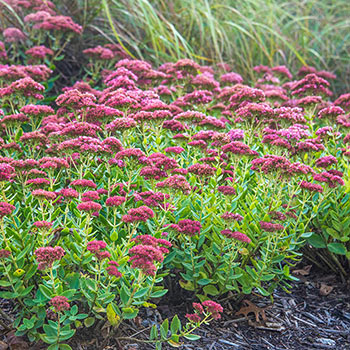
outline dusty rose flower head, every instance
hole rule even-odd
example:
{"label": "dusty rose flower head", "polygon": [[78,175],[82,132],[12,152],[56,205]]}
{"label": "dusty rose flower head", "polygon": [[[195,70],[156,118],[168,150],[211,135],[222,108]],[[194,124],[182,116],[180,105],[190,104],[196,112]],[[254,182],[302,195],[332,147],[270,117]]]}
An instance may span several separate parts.
{"label": "dusty rose flower head", "polygon": [[71,182],[71,186],[79,188],[89,187],[90,188],[95,188],[98,186],[91,180],[83,179],[79,179]]}
{"label": "dusty rose flower head", "polygon": [[79,197],[79,193],[75,190],[70,188],[67,188],[60,190],[59,194],[63,196],[66,199],[78,198]]}
{"label": "dusty rose flower head", "polygon": [[280,224],[272,223],[270,222],[260,221],[260,225],[261,229],[267,232],[275,232],[284,230],[284,226]]}
{"label": "dusty rose flower head", "polygon": [[16,94],[21,95],[28,97],[32,97],[38,99],[43,99],[43,95],[40,93],[45,90],[45,87],[29,77],[24,77],[26,78],[19,79],[13,82],[9,85],[8,90],[5,94],[6,95]]}
{"label": "dusty rose flower head", "polygon": [[85,201],[87,202],[83,202],[77,205],[77,209],[80,211],[82,211],[87,212],[91,214],[92,213],[98,213],[102,208],[102,206],[100,204],[93,201]]}
{"label": "dusty rose flower head", "polygon": [[100,198],[99,193],[96,191],[87,191],[82,194],[82,202],[85,202],[99,200]]}
{"label": "dusty rose flower head", "polygon": [[217,320],[218,319],[222,318],[221,317],[220,313],[224,312],[223,311],[223,307],[219,304],[215,302],[210,300],[205,300],[207,301],[202,302],[202,304],[205,308],[208,313],[212,314],[212,317]]}
{"label": "dusty rose flower head", "polygon": [[178,224],[172,224],[168,227],[170,228],[180,233],[181,233],[185,234],[189,236],[193,236],[197,234],[199,235],[202,227],[201,222],[188,219],[184,219],[179,221]]}
{"label": "dusty rose flower head", "polygon": [[106,268],[107,273],[111,276],[116,276],[114,277],[118,278],[122,277],[122,275],[119,271],[117,267],[120,265],[115,261],[110,261],[109,260],[108,265]]}
{"label": "dusty rose flower head", "polygon": [[186,314],[185,316],[190,322],[197,323],[201,321],[201,316],[199,314],[195,313],[191,314]]}
{"label": "dusty rose flower head", "polygon": [[300,182],[300,188],[307,190],[311,192],[317,192],[322,193],[323,191],[323,187],[320,185],[313,183],[308,182],[303,180],[303,181]]}
{"label": "dusty rose flower head", "polygon": [[220,79],[222,83],[239,84],[243,82],[243,78],[237,73],[231,72],[229,73],[228,73],[221,75]]}
{"label": "dusty rose flower head", "polygon": [[121,151],[116,154],[115,158],[119,160],[127,160],[138,161],[141,159],[139,158],[144,158],[145,156],[144,152],[140,149],[136,148],[128,148],[130,149],[125,149]]}
{"label": "dusty rose flower head", "polygon": [[122,205],[126,200],[126,198],[122,196],[113,196],[106,199],[106,205],[112,207],[116,207]]}
{"label": "dusty rose flower head", "polygon": [[60,31],[65,33],[69,33],[69,32],[78,34],[78,35],[82,34],[83,30],[83,28],[79,25],[74,22],[71,17],[59,15],[54,16],[46,17],[43,21],[43,22],[35,24],[34,28],[38,29],[42,29],[48,31],[56,31],[56,32]]}
{"label": "dusty rose flower head", "polygon": [[266,174],[275,172],[279,172],[279,171],[283,173],[288,172],[289,169],[291,164],[289,160],[284,157],[280,156],[270,155],[265,155],[261,158],[254,159],[251,163],[252,165],[251,169],[255,171],[262,172]]}
{"label": "dusty rose flower head", "polygon": [[70,306],[68,302],[68,298],[67,298],[63,296],[55,296],[50,300],[50,304],[54,307],[55,312],[59,312],[69,310],[70,308]]}
{"label": "dusty rose flower head", "polygon": [[292,92],[292,95],[296,95],[300,96],[307,95],[318,95],[318,94],[322,95],[331,96],[332,92],[328,89],[329,85],[330,85],[328,81],[315,74],[308,74],[302,79],[294,83],[291,88]]}
{"label": "dusty rose flower head", "polygon": [[243,242],[250,243],[251,241],[249,237],[245,234],[237,231],[235,232],[232,231],[228,229],[224,229],[226,230],[222,230],[221,233],[222,235],[228,238],[235,239]]}
{"label": "dusty rose flower head", "polygon": [[158,188],[165,188],[171,191],[180,191],[184,193],[184,194],[188,194],[191,190],[191,187],[184,176],[175,174],[177,175],[174,175],[168,177],[168,178],[163,181],[156,184],[157,189]]}
{"label": "dusty rose flower head", "polygon": [[56,104],[59,106],[67,107],[78,110],[78,109],[90,107],[94,107],[95,105],[96,98],[93,94],[86,92],[84,93],[76,89],[71,89],[73,90],[68,90],[63,93],[56,98]]}
{"label": "dusty rose flower head", "polygon": [[213,94],[211,91],[205,90],[196,90],[191,93],[189,93],[184,96],[183,95],[183,100],[185,103],[194,104],[206,104],[211,102],[213,98]]}
{"label": "dusty rose flower head", "polygon": [[172,119],[174,120],[168,120],[164,121],[163,126],[164,129],[168,129],[172,131],[184,131],[185,129],[185,127],[180,121],[176,120]]}
{"label": "dusty rose flower head", "polygon": [[106,125],[106,130],[115,132],[116,131],[123,131],[129,129],[135,128],[137,125],[136,121],[132,118],[126,117],[128,118],[118,118]]}
{"label": "dusty rose flower head", "polygon": [[199,122],[205,119],[206,115],[200,112],[196,111],[188,111],[177,114],[174,118],[174,120],[181,121],[186,121]]}
{"label": "dusty rose flower head", "polygon": [[137,268],[141,270],[145,275],[149,275],[154,276],[157,269],[155,265],[156,262],[163,262],[164,258],[162,250],[158,247],[151,245],[138,244],[130,249],[129,252],[130,257],[129,261],[132,261],[132,268]]}
{"label": "dusty rose flower head", "polygon": [[16,169],[9,164],[4,163],[0,163],[0,182],[3,181],[8,181],[12,180],[15,176],[16,175],[15,170]]}
{"label": "dusty rose flower head", "polygon": [[325,156],[317,159],[316,162],[316,166],[319,167],[326,168],[334,164],[337,164],[338,161],[337,160],[335,157],[330,155],[331,156]]}
{"label": "dusty rose flower head", "polygon": [[285,221],[287,219],[286,215],[279,211],[272,211],[268,213],[268,214],[272,220],[283,221]]}
{"label": "dusty rose flower head", "polygon": [[196,175],[201,176],[209,177],[214,175],[216,171],[216,168],[209,166],[211,165],[205,164],[203,164],[197,163],[192,165],[188,168],[188,172]]}
{"label": "dusty rose flower head", "polygon": [[341,107],[333,105],[329,106],[322,109],[318,112],[318,117],[321,118],[335,119],[338,115],[345,114],[345,112]]}
{"label": "dusty rose flower head", "polygon": [[181,59],[175,63],[174,68],[178,70],[184,70],[192,73],[193,74],[200,70],[200,65],[192,60],[190,59]]}
{"label": "dusty rose flower head", "polygon": [[147,166],[143,168],[142,168],[140,172],[140,176],[142,176],[146,179],[153,179],[158,180],[162,178],[167,177],[167,173],[163,170],[155,166]]}
{"label": "dusty rose flower head", "polygon": [[249,146],[239,141],[233,141],[225,145],[221,148],[224,153],[232,154],[237,155],[241,155],[256,156],[258,153],[255,151],[251,150]]}
{"label": "dusty rose flower head", "polygon": [[44,221],[37,221],[33,223],[33,227],[34,226],[37,228],[42,229],[40,228],[47,229],[52,228],[53,224],[52,222]]}
{"label": "dusty rose flower head", "polygon": [[59,246],[53,247],[55,248],[48,246],[50,247],[42,247],[35,250],[36,261],[39,263],[38,268],[39,270],[43,270],[47,268],[51,268],[54,261],[61,260],[65,254],[65,253],[64,249]]}
{"label": "dusty rose flower head", "polygon": [[334,102],[334,104],[343,108],[347,110],[349,110],[350,106],[350,93],[346,93],[339,96]]}
{"label": "dusty rose flower head", "polygon": [[4,259],[8,258],[11,254],[11,251],[10,251],[6,249],[0,249],[0,259]]}
{"label": "dusty rose flower head", "polygon": [[5,39],[5,42],[17,42],[22,41],[26,39],[26,36],[20,29],[12,27],[8,27],[2,33]]}
{"label": "dusty rose flower head", "polygon": [[50,180],[45,178],[38,178],[40,177],[32,179],[27,180],[25,184],[27,185],[31,185],[35,187],[44,187],[50,185]]}
{"label": "dusty rose flower head", "polygon": [[199,303],[194,303],[192,304],[194,309],[194,310],[200,314],[204,313],[204,309],[202,305]]}
{"label": "dusty rose flower head", "polygon": [[31,192],[32,196],[37,198],[42,199],[52,200],[56,199],[57,196],[55,192],[47,191],[42,189],[38,189]]}
{"label": "dusty rose flower head", "polygon": [[221,217],[223,220],[228,222],[241,221],[243,220],[243,216],[242,216],[239,214],[235,213],[225,212],[225,213],[221,215]]}
{"label": "dusty rose flower head", "polygon": [[218,191],[227,196],[232,196],[236,194],[236,191],[234,187],[226,185],[222,186],[218,186]]}
{"label": "dusty rose flower head", "polygon": [[94,48],[92,48],[86,49],[82,51],[84,55],[91,58],[103,60],[110,60],[114,58],[116,56],[115,55],[112,50],[109,49],[104,47],[98,46]]}
{"label": "dusty rose flower head", "polygon": [[94,254],[95,256],[98,260],[102,260],[111,256],[111,254],[107,251],[104,249],[108,246],[107,245],[104,241],[97,241],[96,240],[89,242],[87,245],[87,250]]}
{"label": "dusty rose flower head", "polygon": [[341,186],[345,185],[344,184],[344,180],[340,177],[341,176],[335,175],[330,172],[329,172],[326,171],[319,174],[314,175],[314,180],[320,182],[327,183],[330,188],[334,188],[340,185]]}
{"label": "dusty rose flower head", "polygon": [[44,59],[47,55],[51,55],[51,57],[54,53],[51,49],[46,47],[42,45],[38,46],[35,46],[27,50],[26,51],[25,53],[35,59]]}
{"label": "dusty rose flower head", "polygon": [[141,221],[144,222],[154,217],[154,213],[153,210],[146,206],[139,206],[141,207],[129,209],[127,215],[122,216],[122,221],[126,223],[139,222]]}
{"label": "dusty rose flower head", "polygon": [[172,146],[174,147],[168,147],[163,150],[167,153],[170,153],[179,154],[185,151],[185,149],[181,147],[177,146]]}

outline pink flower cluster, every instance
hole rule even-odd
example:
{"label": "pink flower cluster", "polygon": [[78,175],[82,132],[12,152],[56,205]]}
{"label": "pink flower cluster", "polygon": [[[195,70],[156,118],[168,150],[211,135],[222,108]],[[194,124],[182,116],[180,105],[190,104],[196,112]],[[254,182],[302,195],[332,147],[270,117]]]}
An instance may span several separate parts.
{"label": "pink flower cluster", "polygon": [[201,222],[188,219],[183,219],[185,220],[181,220],[176,224],[171,224],[167,227],[174,230],[179,233],[187,235],[191,237],[192,236],[199,235],[202,227]]}
{"label": "pink flower cluster", "polygon": [[282,224],[274,223],[270,222],[260,221],[260,226],[263,231],[270,232],[275,232],[284,230],[284,226]]}
{"label": "pink flower cluster", "polygon": [[246,234],[236,231],[232,231],[228,229],[224,229],[226,230],[222,230],[221,233],[222,235],[228,238],[235,239],[243,242],[250,243],[251,241],[251,240]]}
{"label": "pink flower cluster", "polygon": [[107,245],[104,241],[99,241],[95,240],[90,242],[87,244],[87,250],[94,254],[95,256],[98,260],[102,260],[111,256],[111,254],[107,251],[104,249],[108,246]]}
{"label": "pink flower cluster", "polygon": [[153,210],[146,206],[139,206],[141,207],[129,209],[128,214],[122,216],[122,221],[126,223],[143,222],[145,222],[150,219],[154,217],[154,213]]}
{"label": "pink flower cluster", "polygon": [[57,247],[42,247],[35,250],[35,254],[37,262],[39,263],[38,268],[40,270],[44,270],[52,267],[54,261],[61,260],[65,254],[65,253],[64,249],[59,246],[55,246]]}
{"label": "pink flower cluster", "polygon": [[145,275],[149,275],[154,276],[156,272],[157,268],[155,265],[156,262],[163,262],[164,258],[163,254],[165,254],[169,252],[168,248],[171,247],[171,243],[166,240],[162,239],[158,239],[152,236],[146,235],[141,235],[132,240],[137,244],[129,250],[130,257],[129,261],[132,261],[132,268],[137,268],[141,270]]}
{"label": "pink flower cluster", "polygon": [[213,319],[217,320],[221,318],[221,313],[223,312],[223,308],[220,304],[210,300],[207,300],[201,303],[193,303],[193,307],[195,311],[195,313],[191,314],[186,314],[185,316],[190,322],[199,323],[202,319],[201,315],[205,313],[210,314],[213,318]]}
{"label": "pink flower cluster", "polygon": [[55,296],[50,300],[50,304],[54,307],[55,312],[60,312],[65,311],[70,309],[70,304],[69,306],[68,298],[63,296]]}

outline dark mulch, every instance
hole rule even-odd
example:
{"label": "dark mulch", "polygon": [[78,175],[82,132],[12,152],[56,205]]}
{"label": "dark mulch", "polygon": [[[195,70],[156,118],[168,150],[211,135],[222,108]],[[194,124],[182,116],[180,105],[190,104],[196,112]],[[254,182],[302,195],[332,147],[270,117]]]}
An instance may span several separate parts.
{"label": "dark mulch", "polygon": [[[250,301],[265,311],[266,319],[256,320],[254,314],[249,314],[248,318],[237,314],[239,307],[226,303],[225,308],[226,312],[220,322],[215,322],[198,330],[196,334],[201,335],[201,339],[195,342],[186,341],[180,349],[187,350],[283,350],[335,349],[340,350],[350,350],[350,283],[346,284],[342,283],[333,275],[323,275],[318,271],[311,271],[310,275],[304,276],[298,276],[301,280],[295,283],[290,295],[281,289],[275,292],[273,305],[269,298],[263,298],[256,296],[250,297]],[[159,322],[162,318],[170,317],[177,312],[182,317],[186,311],[186,305],[179,300],[173,305],[160,305],[159,310],[146,312],[134,323],[130,323],[123,328],[123,337],[134,337],[139,340],[146,339],[149,332],[149,327],[155,322]],[[111,340],[108,345],[102,346],[103,340],[103,332],[96,336],[86,333],[80,337],[80,343],[71,344],[73,349],[84,350],[145,350],[154,349],[153,344],[144,344],[134,341],[122,341],[118,342]],[[9,312],[9,303],[0,303],[5,312]],[[3,335],[2,340],[6,343],[6,332],[2,330]],[[46,347],[36,346],[31,349],[45,349]],[[174,349],[165,344],[162,349]],[[9,350],[20,349],[22,347],[10,347]],[[0,342],[0,350],[6,349],[6,346],[2,348]],[[0,317],[1,322],[6,322]]]}

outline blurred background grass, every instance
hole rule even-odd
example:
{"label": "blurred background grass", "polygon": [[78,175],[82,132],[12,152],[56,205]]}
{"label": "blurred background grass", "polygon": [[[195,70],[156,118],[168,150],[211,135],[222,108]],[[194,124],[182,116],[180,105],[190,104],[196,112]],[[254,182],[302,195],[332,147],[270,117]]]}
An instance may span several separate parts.
{"label": "blurred background grass", "polygon": [[334,72],[338,77],[335,88],[339,92],[350,91],[350,0],[247,0],[241,1],[229,0],[62,0],[56,4],[66,15],[70,15],[85,28],[84,40],[88,46],[95,46],[104,42],[122,42],[126,49],[136,57],[149,60],[156,65],[168,61],[175,61],[183,57],[191,58],[202,64],[210,64],[223,61],[232,64],[234,70],[248,79],[253,77],[253,67],[260,64],[271,66],[285,64],[294,72],[302,65],[308,65]]}

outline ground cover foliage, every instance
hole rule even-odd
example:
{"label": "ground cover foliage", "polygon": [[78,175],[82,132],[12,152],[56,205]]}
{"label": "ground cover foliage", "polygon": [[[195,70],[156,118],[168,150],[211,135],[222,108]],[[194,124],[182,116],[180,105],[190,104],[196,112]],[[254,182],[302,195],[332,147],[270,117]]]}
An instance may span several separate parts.
{"label": "ground cover foliage", "polygon": [[183,339],[196,340],[195,329],[219,317],[224,308],[217,301],[238,300],[252,293],[270,297],[278,285],[288,291],[294,279],[289,270],[301,259],[303,248],[310,260],[323,262],[345,279],[349,273],[349,160],[350,94],[333,97],[330,83],[337,78],[333,73],[305,66],[293,75],[286,66],[254,66],[256,85],[249,84],[227,64],[203,66],[188,58],[156,67],[145,61],[131,59],[122,44],[107,44],[82,50],[87,64],[79,70],[82,79],[64,87],[56,97],[57,67],[66,60],[65,49],[82,34],[83,28],[69,17],[58,14],[55,5],[49,2],[3,2],[2,4],[25,25],[24,32],[9,21],[3,31],[0,46],[1,153],[0,164],[1,202],[0,298],[15,300],[17,316],[11,325],[32,342],[44,341],[51,349],[70,349],[69,340],[86,327],[97,333],[107,326],[111,328],[110,339],[116,336],[123,321],[136,318],[141,308],[156,308],[158,300],[169,291],[183,288],[194,298],[193,311],[182,325],[177,315],[152,328],[149,339],[160,349],[163,342],[179,347]]}

